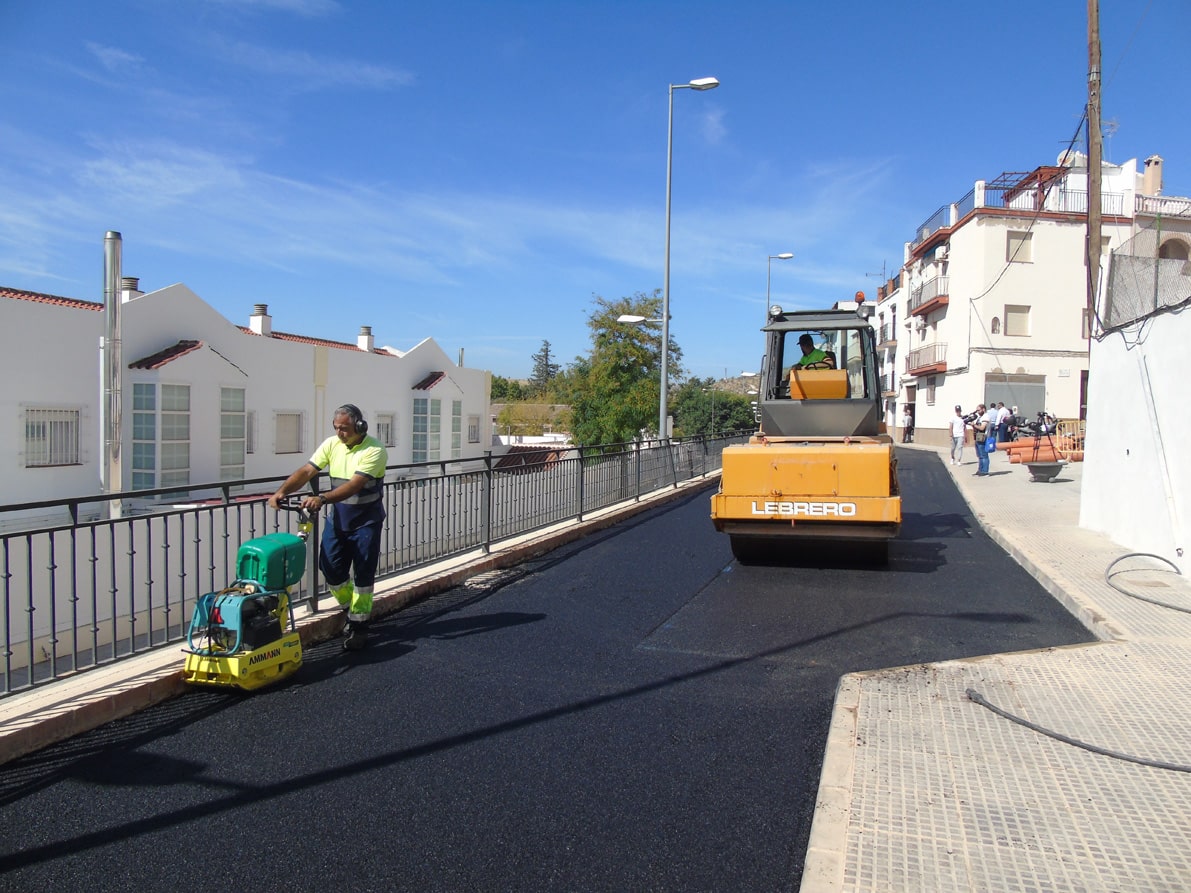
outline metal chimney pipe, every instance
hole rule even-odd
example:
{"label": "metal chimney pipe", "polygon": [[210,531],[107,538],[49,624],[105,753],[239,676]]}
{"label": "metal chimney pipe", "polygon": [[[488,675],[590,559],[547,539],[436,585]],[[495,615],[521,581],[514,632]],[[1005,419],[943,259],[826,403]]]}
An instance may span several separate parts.
{"label": "metal chimney pipe", "polygon": [[[101,427],[103,442],[103,458],[101,462],[101,490],[108,494],[122,491],[121,444],[121,372],[122,360],[121,291],[122,235],[115,231],[107,231],[104,241],[104,280],[105,334],[102,344],[102,374]],[[111,517],[119,517],[122,513],[118,502],[108,504]]]}

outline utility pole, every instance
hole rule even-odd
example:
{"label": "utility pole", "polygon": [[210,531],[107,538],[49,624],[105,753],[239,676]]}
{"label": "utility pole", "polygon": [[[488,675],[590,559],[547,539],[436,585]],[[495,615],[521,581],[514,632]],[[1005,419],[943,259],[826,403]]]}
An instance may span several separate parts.
{"label": "utility pole", "polygon": [[[1087,0],[1088,28],[1088,53],[1089,57],[1087,122],[1088,166],[1087,255],[1087,305],[1086,309],[1089,334],[1093,331],[1096,296],[1100,278],[1100,268],[1102,233],[1101,186],[1102,164],[1101,101],[1101,52],[1098,7],[1099,0]],[[1089,355],[1091,346],[1091,338],[1089,337]]]}

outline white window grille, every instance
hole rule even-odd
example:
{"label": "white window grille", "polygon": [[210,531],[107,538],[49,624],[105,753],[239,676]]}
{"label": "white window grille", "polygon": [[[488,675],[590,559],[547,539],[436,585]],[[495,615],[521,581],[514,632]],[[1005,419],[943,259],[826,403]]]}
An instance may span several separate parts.
{"label": "white window grille", "polygon": [[396,415],[393,413],[378,413],[375,419],[376,429],[374,436],[387,448],[396,446]]}
{"label": "white window grille", "polygon": [[25,467],[47,467],[80,464],[80,409],[55,409],[25,408]]}

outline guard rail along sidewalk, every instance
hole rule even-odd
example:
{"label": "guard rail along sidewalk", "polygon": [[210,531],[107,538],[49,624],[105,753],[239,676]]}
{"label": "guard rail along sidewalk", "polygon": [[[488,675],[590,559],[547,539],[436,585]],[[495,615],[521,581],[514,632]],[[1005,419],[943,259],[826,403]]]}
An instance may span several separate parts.
{"label": "guard rail along sidewalk", "polygon": [[[274,477],[98,495],[0,507],[0,698],[183,641],[196,599],[230,583],[240,542],[269,533],[292,530],[294,515],[269,511],[265,502],[284,478]],[[723,446],[748,440],[749,431],[665,441],[580,447],[560,446],[467,460],[446,460],[388,467],[383,492],[386,516],[377,580],[477,549],[487,553],[491,545],[603,509],[719,470]],[[319,530],[316,521],[303,582],[293,588],[293,601],[316,613],[321,590],[318,573]],[[316,490],[326,479],[322,476],[311,483]]]}

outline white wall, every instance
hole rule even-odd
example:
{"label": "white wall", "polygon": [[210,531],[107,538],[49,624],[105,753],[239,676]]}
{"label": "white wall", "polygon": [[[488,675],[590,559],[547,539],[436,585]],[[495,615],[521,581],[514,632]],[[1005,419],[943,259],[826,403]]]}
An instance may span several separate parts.
{"label": "white wall", "polygon": [[[150,382],[191,386],[191,484],[219,481],[220,387],[245,388],[246,408],[255,413],[255,452],[245,457],[246,478],[287,474],[304,462],[319,441],[331,434],[331,414],[336,406],[349,402],[357,404],[372,424],[379,412],[395,415],[396,446],[389,450],[390,465],[411,462],[412,400],[420,396],[442,399],[441,456],[450,459],[452,400],[463,401],[462,458],[480,457],[491,443],[488,372],[458,367],[432,339],[425,339],[401,356],[357,350],[347,341],[338,345],[266,337],[247,332],[222,316],[184,285],[177,284],[127,300],[122,306],[124,457],[121,489],[132,489],[131,425],[133,383]],[[96,310],[0,297],[0,368],[6,380],[17,384],[0,392],[0,416],[10,433],[0,441],[0,466],[10,470],[0,504],[22,503],[98,493],[103,452],[99,427],[100,379],[99,340],[104,331],[105,313]],[[81,409],[81,464],[48,468],[24,468],[24,406]],[[275,411],[300,412],[303,418],[303,442],[298,453],[275,454]],[[171,347],[184,339],[201,341],[203,346],[154,370],[128,369],[128,365]],[[428,391],[413,391],[413,386],[436,370],[447,376]],[[468,417],[479,417],[479,442],[467,441]],[[317,333],[318,339],[339,333]]]}
{"label": "white wall", "polygon": [[1092,346],[1086,443],[1081,495],[1081,526],[1101,532],[1130,549],[1156,554],[1176,563],[1185,574],[1191,569],[1186,556],[1187,517],[1191,510],[1191,466],[1188,461],[1188,445],[1191,441],[1191,414],[1187,410],[1187,381],[1191,379],[1191,312],[1160,315],[1127,334],[1112,334]]}

